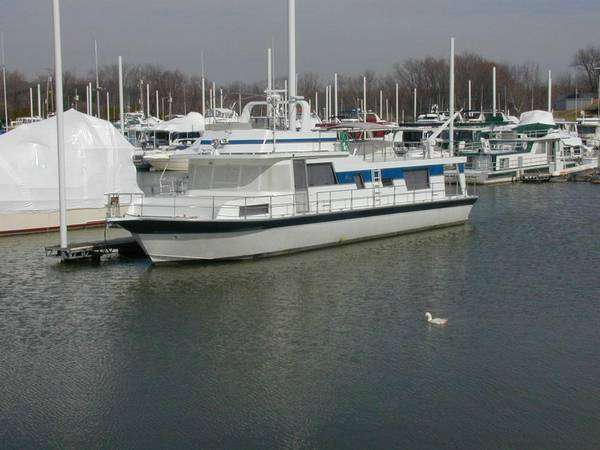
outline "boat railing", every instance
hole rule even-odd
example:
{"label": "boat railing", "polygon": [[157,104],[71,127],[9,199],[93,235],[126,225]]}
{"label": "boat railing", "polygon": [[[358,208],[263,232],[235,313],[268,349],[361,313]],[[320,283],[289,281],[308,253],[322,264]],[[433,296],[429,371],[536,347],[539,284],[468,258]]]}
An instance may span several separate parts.
{"label": "boat railing", "polygon": [[469,196],[457,185],[455,194],[453,188],[446,186],[444,182],[432,183],[429,188],[408,191],[402,186],[328,190],[324,191],[270,195],[226,196],[164,195],[148,198],[141,194],[107,194],[107,217],[113,219],[131,217],[192,219],[197,220],[250,220],[281,218],[334,213],[358,210],[427,203],[462,198]]}
{"label": "boat railing", "polygon": [[492,159],[492,155],[482,155],[488,157],[480,157],[474,158],[468,157],[465,168],[469,170],[477,170],[497,172],[502,171],[506,171],[520,169],[537,168],[549,164],[548,158],[546,154],[532,155],[529,154],[519,155],[512,154],[507,156],[497,155],[496,160]]}
{"label": "boat railing", "polygon": [[489,146],[481,145],[485,153],[495,153],[499,154],[504,153],[516,153],[521,152],[525,153],[526,149],[524,141],[519,139],[492,139],[488,141]]}

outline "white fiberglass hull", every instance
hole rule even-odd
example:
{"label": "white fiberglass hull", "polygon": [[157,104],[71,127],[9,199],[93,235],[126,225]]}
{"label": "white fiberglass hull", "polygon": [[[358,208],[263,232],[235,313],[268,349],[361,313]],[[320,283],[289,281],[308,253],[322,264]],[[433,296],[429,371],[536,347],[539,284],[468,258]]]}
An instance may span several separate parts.
{"label": "white fiberglass hull", "polygon": [[[445,205],[438,207],[434,204],[390,212],[353,216],[338,219],[332,218],[321,220],[295,220],[284,226],[272,226],[265,220],[262,225],[250,226],[237,230],[228,226],[218,230],[218,222],[213,224],[213,229],[208,232],[193,233],[193,222],[183,223],[185,229],[177,230],[178,223],[173,221],[150,224],[148,233],[140,228],[132,229],[125,223],[120,224],[130,230],[154,263],[181,261],[203,261],[237,259],[276,255],[370,239],[461,224],[467,221],[475,199],[470,198],[455,202],[439,202]],[[174,225],[171,233],[161,224]],[[157,232],[157,227],[162,229]]]}
{"label": "white fiberglass hull", "polygon": [[551,177],[560,177],[572,174],[589,171],[598,168],[599,162],[597,158],[586,158],[581,162],[576,164],[570,167],[564,167],[559,170],[551,170]]}

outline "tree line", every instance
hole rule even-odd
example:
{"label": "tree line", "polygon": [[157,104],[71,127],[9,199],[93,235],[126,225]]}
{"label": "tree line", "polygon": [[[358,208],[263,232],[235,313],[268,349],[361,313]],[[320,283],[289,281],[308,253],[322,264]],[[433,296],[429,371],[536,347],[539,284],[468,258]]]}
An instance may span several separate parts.
{"label": "tree line", "polygon": [[[365,72],[354,74],[338,74],[338,100],[340,110],[359,108],[363,97],[363,78],[367,79],[367,109],[383,113],[384,118],[395,120],[396,88],[399,94],[399,110],[405,112],[397,120],[411,120],[413,115],[413,93],[417,90],[417,113],[427,112],[434,104],[443,109],[447,108],[449,93],[449,62],[447,58],[428,56],[408,60],[394,65],[388,73]],[[472,109],[492,110],[492,68],[497,67],[497,108],[514,114],[533,109],[545,109],[547,105],[547,74],[537,63],[514,64],[495,61],[473,53],[460,53],[455,58],[455,84],[456,104],[458,109],[468,109],[468,85],[471,80]],[[146,85],[150,85],[150,110],[152,115],[164,117],[170,113],[177,114],[202,110],[202,77],[198,74],[186,74],[179,70],[171,70],[156,64],[124,65],[124,102],[126,111],[146,110]],[[69,70],[64,73],[64,107],[86,111],[86,89],[89,82],[93,85],[93,113],[97,116],[96,95],[100,96],[100,116],[106,119],[108,106],[112,120],[116,119],[118,112],[118,65],[107,65],[99,69],[100,90],[95,89],[95,72],[83,76]],[[37,115],[37,85],[40,85],[43,115],[54,112],[52,73],[41,73],[31,78],[18,71],[7,71],[7,102],[10,119],[30,115],[30,88],[33,88],[34,115]],[[569,94],[597,91],[600,62],[600,47],[590,47],[577,50],[572,59],[572,70],[553,77],[553,99]],[[248,102],[263,98],[267,81],[220,83],[216,80],[205,79],[205,98],[208,109],[210,100],[209,91],[215,82],[215,106],[222,106],[238,109]],[[316,73],[303,73],[298,77],[298,93],[311,102],[313,109],[318,105],[321,116],[325,105],[326,88],[333,85],[333,74],[327,76]],[[285,79],[276,79],[275,88],[284,88]],[[0,112],[5,109],[0,95]],[[156,90],[158,94],[158,113],[156,109]],[[111,101],[107,105],[107,93]]]}

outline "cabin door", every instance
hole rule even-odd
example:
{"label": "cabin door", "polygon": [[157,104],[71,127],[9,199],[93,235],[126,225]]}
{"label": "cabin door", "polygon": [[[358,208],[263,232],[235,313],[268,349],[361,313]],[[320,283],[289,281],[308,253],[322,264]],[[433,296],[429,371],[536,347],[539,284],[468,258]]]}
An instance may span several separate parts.
{"label": "cabin door", "polygon": [[304,213],[309,212],[309,206],[307,176],[306,160],[293,160],[294,185],[295,189],[295,201],[296,213]]}

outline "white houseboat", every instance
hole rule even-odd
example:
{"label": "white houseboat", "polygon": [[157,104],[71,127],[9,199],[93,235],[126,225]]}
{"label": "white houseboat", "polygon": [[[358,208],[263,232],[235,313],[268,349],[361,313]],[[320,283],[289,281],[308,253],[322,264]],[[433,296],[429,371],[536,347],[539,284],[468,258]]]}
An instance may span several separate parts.
{"label": "white houseboat", "polygon": [[[343,152],[306,152],[299,153],[275,152],[265,153],[192,156],[189,160],[188,186],[180,192],[171,192],[153,197],[113,195],[111,201],[110,222],[130,231],[154,263],[177,261],[203,261],[251,258],[281,254],[422,230],[461,224],[467,221],[476,198],[467,193],[464,172],[465,157],[414,158],[396,156],[393,151],[388,154],[354,155]],[[445,168],[454,168],[459,175],[459,183],[454,186],[445,185],[444,174]],[[123,202],[134,202],[125,212],[113,206]]]}
{"label": "white houseboat", "polygon": [[[551,113],[543,111],[532,111],[522,114],[519,125],[504,127],[492,133],[488,132],[492,137],[482,137],[479,142],[472,142],[468,145],[458,145],[459,154],[468,157],[465,172],[468,183],[489,184],[517,181],[530,174],[543,174],[553,177],[558,177],[573,173],[584,171],[597,167],[597,157],[592,150],[584,145],[581,139],[573,135],[572,130],[556,124]],[[447,177],[452,178],[453,173],[449,172]]]}

